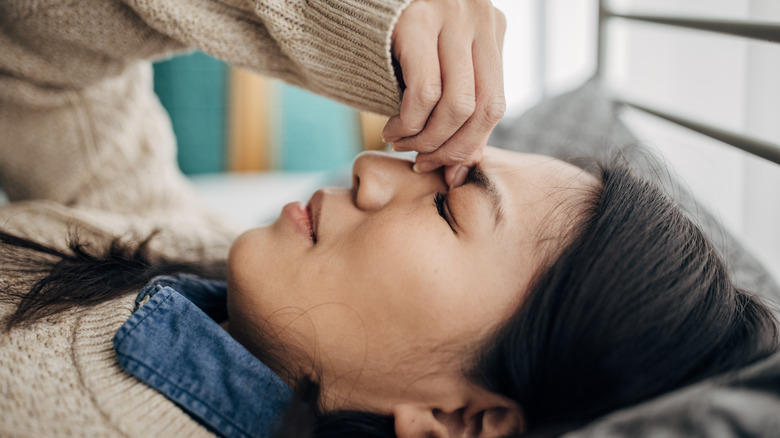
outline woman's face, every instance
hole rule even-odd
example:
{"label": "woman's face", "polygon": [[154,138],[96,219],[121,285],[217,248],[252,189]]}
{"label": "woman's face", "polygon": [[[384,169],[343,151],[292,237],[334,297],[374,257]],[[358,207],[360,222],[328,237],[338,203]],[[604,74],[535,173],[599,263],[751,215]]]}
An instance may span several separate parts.
{"label": "woman's face", "polygon": [[462,376],[464,354],[512,315],[523,301],[530,281],[546,254],[546,244],[557,240],[566,230],[565,221],[583,189],[596,184],[595,179],[578,168],[550,157],[520,154],[487,147],[483,160],[464,186],[448,191],[441,173],[415,174],[410,161],[378,153],[364,153],[354,161],[353,188],[329,188],[316,192],[307,207],[300,203],[287,205],[275,224],[245,232],[234,242],[229,259],[229,307],[232,332],[258,330],[295,349],[298,365],[310,372],[317,372],[322,382],[326,408],[355,408],[388,412],[390,400],[402,398],[424,399],[452,384],[445,376]]}

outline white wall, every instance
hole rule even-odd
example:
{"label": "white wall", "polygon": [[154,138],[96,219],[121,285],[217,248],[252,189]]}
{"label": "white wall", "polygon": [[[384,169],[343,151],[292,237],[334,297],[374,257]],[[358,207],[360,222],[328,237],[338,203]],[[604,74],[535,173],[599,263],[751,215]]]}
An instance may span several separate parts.
{"label": "white wall", "polygon": [[[617,22],[610,29],[609,38],[619,40],[610,54],[610,82],[618,92],[644,103],[723,128],[748,134],[780,145],[780,45],[702,32],[670,29],[662,26]],[[629,112],[625,120],[648,143],[658,149],[693,190],[699,200],[717,214],[728,228],[780,279],[780,166],[637,112]],[[654,13],[735,19],[780,21],[780,1],[768,0],[623,0],[618,3],[630,10]]]}
{"label": "white wall", "polygon": [[533,67],[537,52],[537,34],[541,28],[535,19],[537,12],[536,3],[529,1],[505,0],[493,0],[494,5],[505,14],[507,21],[507,28],[504,41],[503,61],[505,84],[505,93],[507,101],[507,116],[518,114],[541,98],[541,89],[537,86],[539,70]]}
{"label": "white wall", "polygon": [[597,0],[493,0],[494,5],[507,16],[507,32],[505,36],[504,57],[505,92],[507,97],[507,116],[518,114],[540,100],[544,94],[552,95],[576,87],[592,75],[595,66],[596,46]]}

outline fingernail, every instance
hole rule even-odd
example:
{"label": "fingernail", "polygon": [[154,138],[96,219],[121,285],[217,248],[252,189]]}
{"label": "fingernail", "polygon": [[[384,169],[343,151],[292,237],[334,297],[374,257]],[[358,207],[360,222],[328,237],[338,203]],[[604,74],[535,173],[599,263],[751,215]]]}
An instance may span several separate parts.
{"label": "fingernail", "polygon": [[465,166],[459,166],[457,170],[453,174],[452,179],[449,184],[449,188],[452,189],[461,186],[465,181],[469,172],[469,168]]}
{"label": "fingernail", "polygon": [[412,168],[415,173],[422,173],[422,172],[419,168],[418,163],[415,162],[413,165],[413,168]]}

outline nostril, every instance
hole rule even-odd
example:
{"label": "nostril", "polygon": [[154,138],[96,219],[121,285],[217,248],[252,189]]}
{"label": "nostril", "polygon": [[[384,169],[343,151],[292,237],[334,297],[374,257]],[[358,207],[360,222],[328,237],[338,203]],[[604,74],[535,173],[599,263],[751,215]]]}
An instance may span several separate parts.
{"label": "nostril", "polygon": [[360,178],[357,174],[353,174],[353,185],[352,189],[353,201],[356,205],[357,203],[357,198],[360,182]]}

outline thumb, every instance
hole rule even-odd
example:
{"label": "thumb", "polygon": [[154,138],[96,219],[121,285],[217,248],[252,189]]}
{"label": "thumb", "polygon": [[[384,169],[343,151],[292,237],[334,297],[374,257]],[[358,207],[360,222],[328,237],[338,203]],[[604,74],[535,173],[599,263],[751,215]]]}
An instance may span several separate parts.
{"label": "thumb", "polygon": [[472,167],[479,163],[482,157],[482,152],[481,148],[474,151],[470,157],[464,160],[463,164],[448,166],[445,169],[445,180],[449,188],[452,189],[456,188],[464,184],[467,178],[468,174]]}

